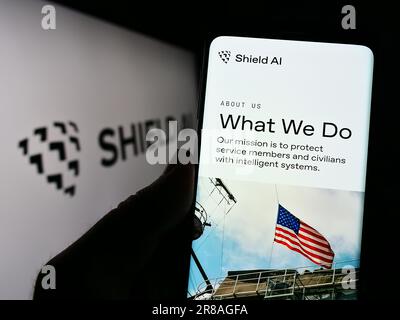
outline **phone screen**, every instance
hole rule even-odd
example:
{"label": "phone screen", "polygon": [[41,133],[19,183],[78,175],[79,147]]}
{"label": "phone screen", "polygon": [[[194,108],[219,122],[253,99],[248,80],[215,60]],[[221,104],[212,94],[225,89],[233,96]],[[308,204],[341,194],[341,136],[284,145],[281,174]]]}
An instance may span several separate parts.
{"label": "phone screen", "polygon": [[201,144],[196,193],[195,214],[196,235],[192,245],[188,293],[192,299],[356,299],[360,268],[359,264],[364,203],[373,66],[373,54],[368,47],[357,45],[225,36],[219,36],[209,43],[204,95],[199,118],[201,129]]}

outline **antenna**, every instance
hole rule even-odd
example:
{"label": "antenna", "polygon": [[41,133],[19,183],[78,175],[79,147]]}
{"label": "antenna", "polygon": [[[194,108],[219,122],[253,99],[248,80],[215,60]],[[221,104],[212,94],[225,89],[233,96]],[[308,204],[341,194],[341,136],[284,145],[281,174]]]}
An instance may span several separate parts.
{"label": "antenna", "polygon": [[[209,194],[207,199],[203,199],[205,203],[211,197],[217,204],[217,206],[213,208],[213,212],[217,210],[220,205],[224,204],[226,209],[224,213],[226,215],[230,212],[233,207],[237,202],[237,200],[224,183],[220,178],[209,178],[209,182],[211,183],[211,191]],[[209,220],[210,216],[205,208],[200,202],[196,200],[195,206],[194,229],[193,240],[200,238],[203,233],[206,226],[211,227],[211,224]]]}
{"label": "antenna", "polygon": [[[203,235],[205,227],[211,227],[210,218],[213,214],[220,206],[224,206],[223,211],[224,220],[228,213],[232,210],[233,206],[238,202],[225,184],[220,178],[208,178],[208,188],[209,192],[204,192],[205,196],[200,199],[196,200],[195,204],[194,227],[193,240],[199,239]],[[213,291],[213,287],[206,273],[193,249],[192,248],[191,255],[207,286],[206,287],[205,292]],[[203,242],[207,239],[210,233],[204,237]]]}

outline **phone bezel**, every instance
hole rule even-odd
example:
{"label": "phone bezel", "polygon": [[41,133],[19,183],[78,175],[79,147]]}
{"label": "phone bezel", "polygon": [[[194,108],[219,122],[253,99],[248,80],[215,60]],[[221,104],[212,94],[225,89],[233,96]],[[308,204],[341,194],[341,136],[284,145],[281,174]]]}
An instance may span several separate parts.
{"label": "phone bezel", "polygon": [[[352,37],[345,39],[339,37],[335,35],[317,35],[311,36],[305,33],[292,33],[272,32],[268,34],[264,32],[245,32],[241,31],[231,32],[225,32],[219,31],[208,33],[204,40],[203,47],[202,62],[200,72],[198,103],[196,113],[196,128],[198,139],[198,156],[200,160],[201,148],[201,132],[203,125],[204,108],[207,80],[210,45],[217,38],[223,36],[248,37],[254,38],[303,41],[327,43],[334,43],[360,45],[370,48],[375,56],[374,47],[371,42],[361,36],[361,40],[356,37]],[[364,195],[364,206],[363,215],[361,248],[360,259],[360,269],[362,268],[365,257],[365,246],[363,243],[366,236],[365,223],[366,219],[369,215],[367,200],[371,200],[369,196],[369,188],[372,179],[370,168],[371,164],[369,160],[371,156],[371,145],[372,135],[375,130],[372,129],[373,124],[372,120],[374,101],[374,86],[372,86],[371,100],[369,137],[368,141],[366,179]],[[194,197],[191,208],[192,218],[195,214],[195,207],[198,182],[199,162],[195,167],[194,190]],[[187,275],[186,291],[188,292],[190,271],[190,260],[191,254],[189,254],[189,259]],[[363,284],[360,277],[360,296],[363,297]],[[373,80],[373,84],[375,81],[375,67],[374,65]]]}

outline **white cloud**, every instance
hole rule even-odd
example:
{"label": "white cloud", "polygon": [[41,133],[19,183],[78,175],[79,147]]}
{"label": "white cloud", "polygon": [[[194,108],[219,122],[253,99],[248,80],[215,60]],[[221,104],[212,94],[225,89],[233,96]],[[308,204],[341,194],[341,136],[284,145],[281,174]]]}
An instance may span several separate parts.
{"label": "white cloud", "polygon": [[[207,178],[200,178],[200,189],[198,193],[198,198],[209,211],[214,230],[222,236],[223,231],[225,242],[223,254],[224,258],[224,269],[239,269],[268,268],[277,215],[277,195],[278,194],[280,204],[296,216],[316,229],[328,239],[336,255],[335,261],[351,257],[357,258],[360,250],[361,230],[364,197],[363,193],[336,190],[291,186],[277,186],[277,194],[275,190],[275,185],[250,182],[229,180],[225,179],[224,182],[236,198],[237,203],[226,217],[224,225],[224,204],[217,205],[219,199],[216,191],[210,195],[212,185]],[[312,265],[312,263],[297,253],[293,252],[278,244],[274,244],[272,267],[296,267],[304,265]]]}

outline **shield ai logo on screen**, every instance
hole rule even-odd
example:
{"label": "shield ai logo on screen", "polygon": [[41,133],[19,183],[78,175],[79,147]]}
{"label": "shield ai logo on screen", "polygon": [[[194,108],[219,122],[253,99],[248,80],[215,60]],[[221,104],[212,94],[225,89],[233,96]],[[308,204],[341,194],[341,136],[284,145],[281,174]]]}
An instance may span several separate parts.
{"label": "shield ai logo on screen", "polygon": [[55,121],[51,125],[39,127],[33,130],[32,136],[22,139],[18,144],[18,148],[21,149],[23,156],[27,157],[29,163],[36,171],[38,175],[43,175],[47,183],[53,185],[55,189],[71,197],[75,196],[76,190],[76,180],[80,172],[80,167],[78,155],[81,149],[80,143],[78,135],[79,131],[78,127],[73,121],[63,122]]}
{"label": "shield ai logo on screen", "polygon": [[228,63],[231,55],[231,51],[219,51],[218,53],[222,61],[226,64]]}

